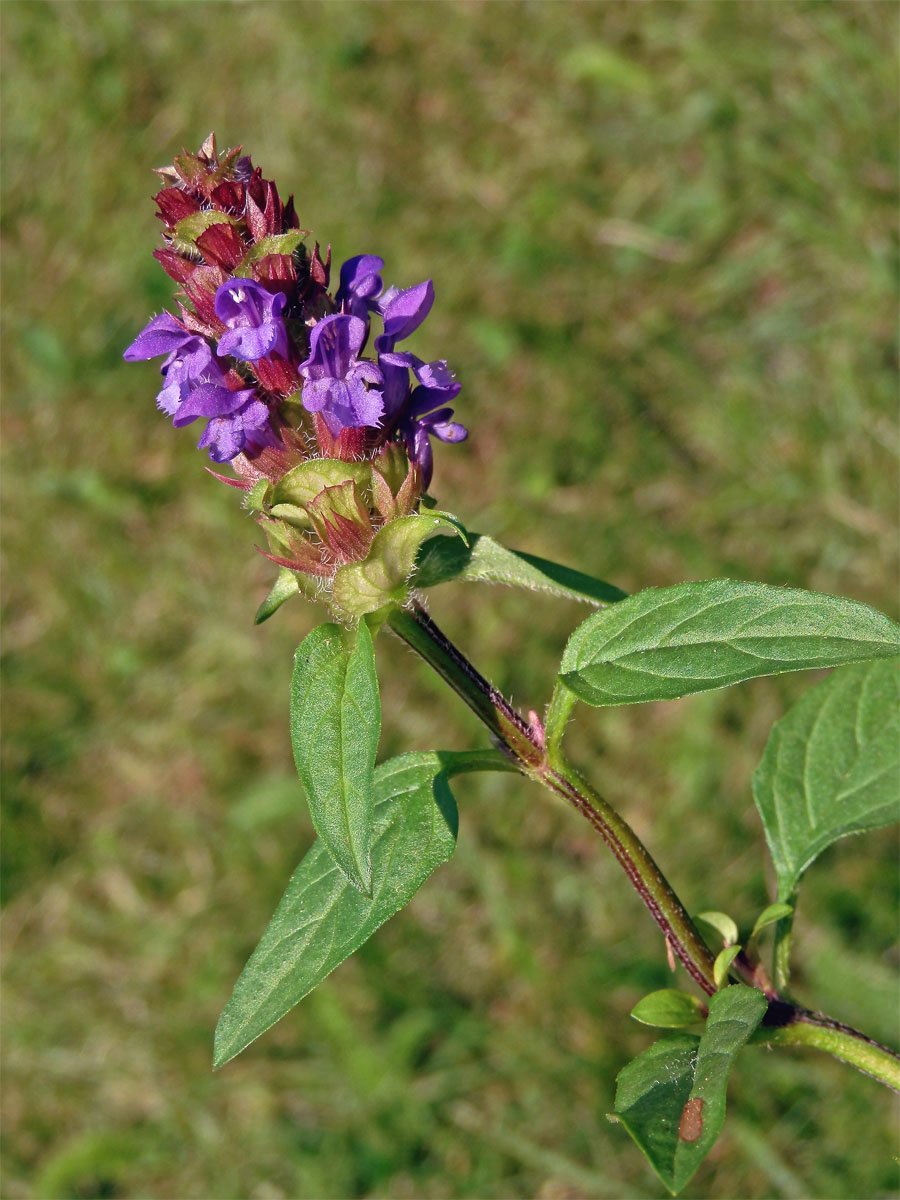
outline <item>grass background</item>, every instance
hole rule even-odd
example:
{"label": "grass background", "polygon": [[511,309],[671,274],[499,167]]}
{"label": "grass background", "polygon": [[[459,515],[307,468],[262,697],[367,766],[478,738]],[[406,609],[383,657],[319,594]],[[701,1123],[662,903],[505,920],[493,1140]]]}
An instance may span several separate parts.
{"label": "grass background", "polygon": [[[610,858],[578,818],[511,777],[459,780],[460,848],[411,905],[272,1032],[220,1074],[209,1073],[212,1026],[312,832],[291,763],[286,709],[292,649],[320,615],[295,602],[258,630],[251,617],[273,574],[233,496],[203,472],[204,456],[154,410],[155,366],[125,366],[120,352],[172,292],[150,253],[157,235],[149,170],[217,128],[221,144],[243,143],[338,257],[377,251],[399,285],[434,278],[438,302],[414,349],[450,359],[464,385],[457,411],[473,432],[465,447],[439,448],[435,494],[472,527],[628,588],[726,575],[834,591],[895,611],[897,7],[887,3],[44,3],[3,4],[5,191],[5,753],[4,1197],[658,1197],[663,1191],[622,1130],[608,1122],[616,1071],[654,1036],[626,1017],[640,994],[669,980],[661,942]],[[673,703],[577,715],[574,753],[647,841],[691,909],[725,908],[746,926],[767,900],[769,878],[748,784],[772,723],[812,680],[788,676]],[[685,1194],[698,1197],[872,1197],[896,1190],[895,1114],[888,1093],[833,1061],[803,1052],[745,1052],[737,1065],[725,1133]],[[806,1001],[896,1042],[896,851],[891,831],[835,846],[807,877],[796,935],[798,992]],[[543,704],[577,606],[516,593],[450,585],[433,593],[433,614],[491,678],[525,707]],[[482,744],[474,719],[387,636],[377,645],[386,717],[381,752]]]}

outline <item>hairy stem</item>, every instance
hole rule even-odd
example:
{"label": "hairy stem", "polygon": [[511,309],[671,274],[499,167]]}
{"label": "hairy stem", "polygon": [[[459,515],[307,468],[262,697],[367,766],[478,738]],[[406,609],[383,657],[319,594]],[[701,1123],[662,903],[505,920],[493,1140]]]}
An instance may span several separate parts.
{"label": "hairy stem", "polygon": [[[436,671],[484,723],[512,766],[567,801],[600,833],[666,938],[667,946],[702,990],[711,995],[717,990],[713,975],[714,957],[649,852],[625,820],[568,763],[561,749],[562,735],[575,700],[563,685],[558,685],[548,710],[546,730],[534,712],[526,721],[446,637],[418,603],[409,609],[395,609],[388,619],[388,625]],[[900,1056],[852,1028],[823,1015],[807,1011],[778,995],[784,966],[776,951],[776,979],[774,988],[760,965],[740,954],[733,967],[742,979],[766,993],[771,1006],[755,1040],[773,1044],[811,1046],[829,1053],[896,1090],[900,1090]]]}
{"label": "hairy stem", "polygon": [[[554,737],[550,748],[542,726],[526,721],[445,636],[419,605],[410,610],[398,610],[387,620],[395,632],[423,656],[489,728],[503,749],[512,757],[521,771],[570,803],[601,834],[665,936],[670,949],[706,994],[714,994],[713,956],[655,862],[629,825],[568,763],[558,745],[565,714],[546,731]],[[561,696],[559,706],[567,714],[571,707],[569,696]]]}

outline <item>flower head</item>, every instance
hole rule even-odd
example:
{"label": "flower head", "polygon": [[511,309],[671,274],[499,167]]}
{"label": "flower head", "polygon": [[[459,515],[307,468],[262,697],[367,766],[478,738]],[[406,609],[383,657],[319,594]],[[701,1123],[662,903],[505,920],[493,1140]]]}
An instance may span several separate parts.
{"label": "flower head", "polygon": [[218,354],[231,356],[247,361],[256,361],[274,353],[285,359],[289,358],[288,339],[282,313],[286,304],[286,297],[283,292],[271,292],[254,280],[233,278],[220,285],[216,291],[214,303],[215,313],[227,328],[218,341]]}
{"label": "flower head", "polygon": [[309,357],[298,369],[305,381],[302,390],[302,404],[308,411],[321,414],[330,433],[335,436],[345,427],[379,426],[384,409],[382,393],[383,375],[373,362],[357,358],[367,335],[366,323],[358,317],[344,314],[334,314],[319,321],[312,329]]}

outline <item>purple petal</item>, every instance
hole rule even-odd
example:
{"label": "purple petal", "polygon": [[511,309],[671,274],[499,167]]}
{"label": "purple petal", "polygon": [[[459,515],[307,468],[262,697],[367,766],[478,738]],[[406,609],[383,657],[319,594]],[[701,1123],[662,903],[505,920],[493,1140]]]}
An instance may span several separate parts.
{"label": "purple petal", "polygon": [[377,348],[392,351],[395,342],[406,338],[425,320],[433,304],[434,298],[433,282],[429,280],[410,288],[397,292],[382,310],[385,331],[376,344]]}
{"label": "purple petal", "polygon": [[179,381],[165,386],[157,395],[156,402],[160,411],[173,417],[184,399],[183,386]]}
{"label": "purple petal", "polygon": [[431,481],[433,473],[433,453],[427,432],[420,427],[416,427],[407,441],[407,446],[410,458],[419,468],[422,474],[424,487],[427,489]]}
{"label": "purple petal", "polygon": [[198,444],[198,448],[208,447],[210,459],[219,463],[230,461],[242,450],[249,438],[253,438],[254,434],[264,433],[269,419],[268,406],[257,400],[251,400],[241,409],[229,415],[214,418],[210,420]]}
{"label": "purple petal", "polygon": [[[425,363],[420,360],[414,368],[414,372],[419,382],[427,388],[449,390],[455,383],[455,376],[445,360],[437,360],[430,363]],[[458,391],[460,385],[456,385]]]}
{"label": "purple petal", "polygon": [[310,412],[320,412],[329,404],[332,394],[332,389],[337,381],[329,377],[315,379],[307,379],[302,388],[302,405]]}
{"label": "purple petal", "polygon": [[378,355],[380,364],[385,363],[392,366],[401,367],[407,370],[422,365],[423,361],[415,355],[410,352],[384,351]]}
{"label": "purple petal", "polygon": [[216,292],[214,304],[216,314],[230,329],[239,324],[259,325],[264,321],[280,316],[286,302],[286,296],[280,292],[270,292],[261,284],[251,279],[232,278],[219,286]]}
{"label": "purple petal", "polygon": [[235,412],[248,403],[254,397],[254,389],[232,391],[218,384],[206,383],[194,388],[184,400],[174,417],[173,424],[177,427],[181,427],[200,417],[214,418],[227,416]]}
{"label": "purple petal", "polygon": [[386,360],[395,356],[380,355],[379,362],[383,378],[383,396],[385,415],[393,418],[401,409],[408,398],[410,389],[409,380],[409,372],[407,367],[394,365]]}
{"label": "purple petal", "polygon": [[273,322],[266,322],[257,327],[240,327],[226,331],[218,341],[217,353],[221,356],[229,355],[247,361],[256,361],[264,357],[274,349],[280,332]]}
{"label": "purple petal", "polygon": [[431,433],[445,443],[458,443],[467,439],[468,435],[468,430],[461,424],[454,422],[442,422],[431,426]]}
{"label": "purple petal", "polygon": [[219,340],[218,351],[221,355],[228,354],[246,361],[256,361],[274,352],[285,358],[289,356],[287,334],[282,315],[287,296],[280,292],[270,292],[255,280],[233,278],[220,285],[216,292],[214,304],[216,313],[228,328]]}
{"label": "purple petal", "polygon": [[360,255],[345,261],[340,270],[340,286],[336,296],[336,302],[347,312],[362,319],[366,318],[370,302],[382,291],[383,283],[379,273],[384,265],[383,259],[374,255]]}
{"label": "purple petal", "polygon": [[383,403],[380,391],[367,389],[361,382],[356,381],[351,378],[344,380],[331,380],[327,405],[322,410],[322,415],[331,433],[336,436],[342,428],[368,426],[378,426],[383,410]]}
{"label": "purple petal", "polygon": [[147,360],[157,356],[171,354],[189,341],[196,339],[196,335],[189,333],[168,313],[163,313],[151,320],[134,341],[124,352],[123,357],[128,362]]}
{"label": "purple petal", "polygon": [[410,412],[412,416],[420,417],[440,406],[449,403],[460,393],[461,385],[455,381],[444,387],[425,387],[420,385],[413,390],[410,403]]}
{"label": "purple petal", "polygon": [[312,330],[310,342],[310,356],[299,368],[300,374],[307,378],[327,375],[338,380],[346,375],[352,360],[362,347],[367,333],[365,322],[356,317],[345,314],[335,314],[319,320]]}

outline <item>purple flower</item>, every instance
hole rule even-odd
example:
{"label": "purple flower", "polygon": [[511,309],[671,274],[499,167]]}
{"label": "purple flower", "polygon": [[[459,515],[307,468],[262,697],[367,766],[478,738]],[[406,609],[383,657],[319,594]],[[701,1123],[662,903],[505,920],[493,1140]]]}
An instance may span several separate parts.
{"label": "purple flower", "polygon": [[382,258],[372,255],[360,255],[345,261],[340,270],[340,286],[335,298],[342,312],[368,321],[368,312],[377,308],[377,298],[383,290],[383,282],[379,273],[385,264]]}
{"label": "purple flower", "polygon": [[[430,440],[432,436],[446,442],[459,442],[467,439],[468,431],[461,424],[450,421],[453,411],[448,405],[458,395],[461,387],[444,359],[428,363],[408,352],[390,352],[379,355],[379,363],[385,378],[385,397],[390,415],[398,415],[397,430],[406,444],[410,459],[418,465],[422,473],[425,489],[430,483],[433,471],[433,453]],[[411,368],[419,385],[410,394],[408,373]]]}
{"label": "purple flower", "polygon": [[207,344],[202,338],[185,330],[169,313],[163,313],[151,321],[124,353],[124,360],[131,362],[145,360],[162,355],[167,356],[161,368],[165,383],[157,398],[157,407],[171,417],[193,387],[209,373],[218,373],[219,369]]}
{"label": "purple flower", "polygon": [[173,424],[180,428],[199,418],[210,418],[205,431],[198,444],[198,448],[208,447],[210,459],[220,463],[229,461],[242,451],[261,449],[263,445],[276,444],[270,423],[268,406],[256,398],[254,388],[232,391],[219,382],[207,382],[195,387],[174,416]]}
{"label": "purple flower", "polygon": [[429,314],[434,300],[434,290],[432,281],[428,280],[404,291],[391,287],[380,297],[377,307],[383,318],[384,332],[376,340],[376,349],[380,352],[392,352],[397,341],[403,340],[418,328]]}
{"label": "purple flower", "polygon": [[305,381],[302,390],[302,403],[309,412],[320,412],[331,434],[335,437],[344,427],[379,426],[384,409],[382,390],[382,373],[375,364],[357,357],[364,343],[367,331],[365,321],[348,314],[334,314],[319,321],[312,329],[309,358],[298,368]]}
{"label": "purple flower", "polygon": [[403,435],[411,461],[417,464],[421,471],[423,480],[423,487],[427,490],[433,476],[433,452],[430,439],[433,435],[443,442],[454,443],[464,441],[468,436],[468,431],[463,425],[449,420],[453,413],[452,408],[444,407],[432,412],[426,412],[419,406],[411,407],[410,412],[400,424],[400,431]]}
{"label": "purple flower", "polygon": [[228,388],[220,365],[203,339],[186,331],[170,314],[164,313],[151,321],[124,353],[125,361],[141,361],[164,354],[168,356],[161,367],[165,385],[156,398],[158,407],[173,418],[173,424],[178,428],[202,417],[211,418],[198,446],[209,448],[210,458],[219,463],[229,461],[243,450],[252,453],[265,446],[278,443],[269,421],[268,407],[256,398],[253,388],[233,391]]}
{"label": "purple flower", "polygon": [[215,312],[228,328],[218,341],[218,354],[231,356],[247,361],[257,361],[275,352],[285,359],[289,357],[287,332],[281,315],[286,303],[286,296],[280,292],[270,292],[258,282],[248,279],[231,278],[217,288],[214,302]]}

